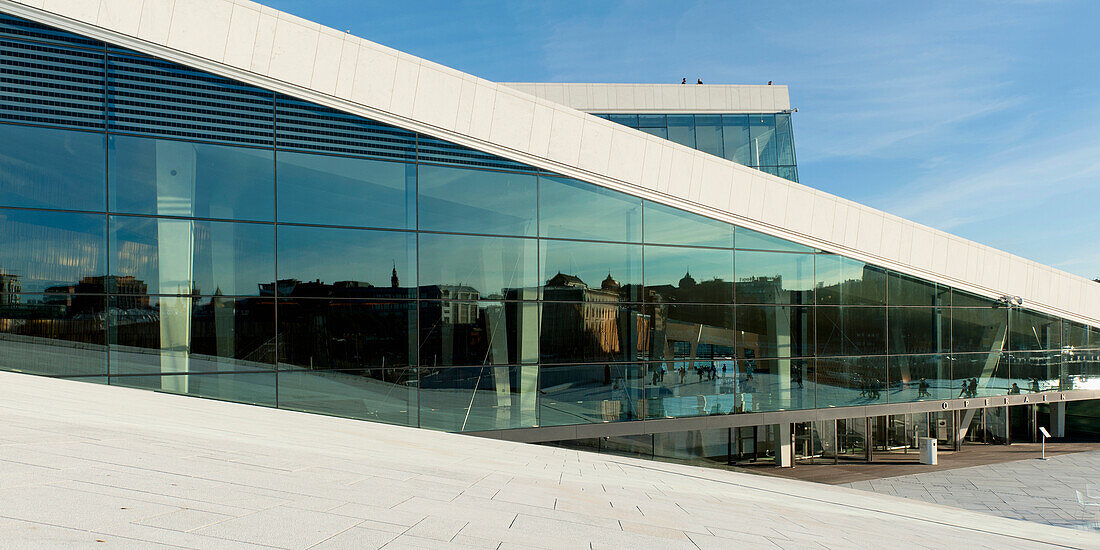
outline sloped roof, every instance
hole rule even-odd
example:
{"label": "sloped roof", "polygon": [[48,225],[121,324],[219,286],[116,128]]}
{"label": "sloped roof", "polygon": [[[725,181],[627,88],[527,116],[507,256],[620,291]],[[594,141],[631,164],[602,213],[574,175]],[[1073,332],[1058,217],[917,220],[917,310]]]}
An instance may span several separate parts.
{"label": "sloped roof", "polygon": [[342,32],[245,0],[0,0],[2,11],[334,108],[427,134],[589,182],[990,297],[1008,294],[1021,296],[1029,308],[1100,326],[1100,285],[1089,280],[695,150]]}
{"label": "sloped roof", "polygon": [[588,548],[590,542],[604,547],[685,549],[739,547],[747,542],[804,545],[803,540],[841,548],[886,532],[894,546],[948,547],[1095,547],[1096,534],[823,484],[505,441],[125,388],[0,372],[0,449],[5,450],[0,547],[94,547],[97,540],[122,546],[233,547],[250,543],[277,547],[376,548],[388,542],[397,547],[496,547],[502,543],[519,547]]}

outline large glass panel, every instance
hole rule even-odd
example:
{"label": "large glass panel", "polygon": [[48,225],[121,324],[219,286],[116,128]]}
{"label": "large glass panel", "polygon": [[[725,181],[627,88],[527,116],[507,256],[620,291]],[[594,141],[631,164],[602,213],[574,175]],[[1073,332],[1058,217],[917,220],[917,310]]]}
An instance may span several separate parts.
{"label": "large glass panel", "polygon": [[595,300],[575,303],[551,302],[541,304],[540,335],[540,363],[556,363],[618,361],[630,361],[645,357],[649,350],[650,320],[636,308]]}
{"label": "large glass panel", "polygon": [[106,209],[106,167],[105,156],[106,140],[104,134],[67,130],[0,124],[0,206],[102,211]]}
{"label": "large glass panel", "polygon": [[[414,297],[416,293],[416,234],[403,232],[292,226],[278,227],[278,296],[290,296],[388,298]],[[273,295],[277,292],[271,284],[264,284],[262,294]]]}
{"label": "large glass panel", "polygon": [[258,295],[262,286],[269,286],[275,279],[275,230],[273,225],[227,222],[194,221],[169,218],[153,218],[112,216],[110,231],[111,255],[111,292],[134,294],[185,294]]}
{"label": "large glass panel", "polygon": [[635,114],[612,114],[608,116],[610,121],[630,127],[635,128],[639,126],[639,117]]}
{"label": "large glass panel", "polygon": [[420,244],[419,273],[422,298],[455,298],[471,300],[482,298],[533,299],[537,298],[537,240],[530,239],[430,234],[420,234]]}
{"label": "large glass panel", "polygon": [[645,319],[651,328],[650,359],[659,360],[732,359],[735,354],[736,338],[733,319],[733,305],[668,304],[664,305],[647,306]]}
{"label": "large glass panel", "polygon": [[984,397],[1007,394],[1011,387],[1012,382],[1009,376],[1009,367],[1010,361],[1008,355],[996,351],[991,353],[957,354],[952,354],[952,398],[965,398]]}
{"label": "large glass panel", "polygon": [[696,148],[696,136],[693,115],[667,115],[668,131],[668,140],[693,148]]}
{"label": "large glass panel", "polygon": [[722,115],[724,150],[725,158],[746,166],[751,165],[751,160],[749,119],[748,115]]}
{"label": "large glass panel", "polygon": [[812,356],[814,351],[814,328],[813,308],[807,307],[737,305],[736,310],[736,327],[738,335],[738,356],[747,359],[783,357],[801,357]]}
{"label": "large glass panel", "polygon": [[658,127],[645,127],[637,128],[641,131],[660,138],[663,139],[668,139],[668,130],[666,126],[660,126]]}
{"label": "large glass panel", "polygon": [[273,300],[266,298],[257,298],[122,296],[111,296],[108,333],[111,350],[111,374],[151,374],[270,370],[274,368],[275,350],[275,312]]}
{"label": "large glass panel", "polygon": [[156,215],[267,221],[273,221],[275,210],[274,154],[272,150],[125,136],[110,136],[109,141],[110,207],[113,212]]}
{"label": "large glass panel", "polygon": [[974,307],[991,308],[1000,307],[1004,305],[997,301],[961,291],[953,289],[951,291],[953,307]]}
{"label": "large glass panel", "polygon": [[889,354],[911,354],[944,353],[950,351],[950,310],[946,308],[900,307],[888,307],[889,343]]}
{"label": "large glass panel", "polygon": [[642,269],[642,245],[598,243],[571,241],[545,240],[540,242],[541,280],[546,282],[542,292],[546,300],[609,301],[637,301],[641,299]]}
{"label": "large glass panel", "polygon": [[288,409],[411,426],[418,426],[417,386],[416,373],[414,368],[396,369],[383,369],[379,368],[338,371],[285,371],[278,373],[279,407]]}
{"label": "large glass panel", "polygon": [[106,300],[105,296],[85,295],[64,296],[0,294],[0,369],[53,376],[107,375],[106,320]]}
{"label": "large glass panel", "polygon": [[662,302],[732,303],[734,298],[734,252],[728,250],[657,246],[646,246],[644,252],[644,271],[647,301]]}
{"label": "large glass panel", "polygon": [[891,271],[888,275],[887,285],[888,289],[888,303],[892,306],[950,306],[950,289],[947,287]]}
{"label": "large glass panel", "polygon": [[886,305],[886,270],[875,266],[841,256],[829,254],[817,255],[817,264],[816,268],[818,292],[817,296],[818,304],[833,305]]}
{"label": "large glass panel", "polygon": [[278,196],[278,218],[283,222],[403,229],[416,229],[416,165],[354,158],[288,152],[277,152]]}
{"label": "large glass panel", "polygon": [[542,176],[539,180],[539,228],[541,236],[627,242],[640,242],[642,230],[642,203],[641,199],[568,178]]}
{"label": "large glass panel", "polygon": [[646,243],[731,248],[733,244],[733,225],[649,201],[645,201],[644,206],[645,223],[643,229],[643,238]]}
{"label": "large glass panel", "polygon": [[340,370],[372,368],[400,368],[416,364],[417,347],[417,309],[415,301],[298,298],[294,299],[280,299],[278,324],[279,340],[278,360],[281,368]]}
{"label": "large glass panel", "polygon": [[723,153],[722,120],[720,115],[695,115],[696,144],[696,148],[701,151],[721,157]]}
{"label": "large glass panel", "polygon": [[1082,348],[1088,346],[1088,327],[1085,325],[1063,320],[1062,323],[1062,347]]}
{"label": "large glass panel", "polygon": [[1061,348],[1061,320],[1054,317],[1026,310],[1012,309],[1010,315],[1009,349],[1013,351],[1040,350],[1053,350]]}
{"label": "large glass panel", "polygon": [[815,255],[808,254],[750,251],[737,250],[735,258],[737,281],[735,292],[737,303],[813,304],[814,300],[814,267]]}
{"label": "large glass panel", "polygon": [[637,420],[643,417],[642,366],[633,364],[604,364],[600,365],[544,365],[540,367],[539,380],[540,395],[539,406],[541,426],[552,426]]}
{"label": "large glass panel", "polygon": [[638,117],[638,128],[659,128],[663,129],[667,128],[667,119],[665,114],[640,114]]}
{"label": "large glass panel", "polygon": [[792,242],[781,238],[747,229],[738,227],[735,232],[735,246],[739,249],[767,250],[776,251],[800,252],[813,253],[814,248]]}
{"label": "large glass panel", "polygon": [[999,352],[1006,349],[1008,310],[1004,308],[956,308],[952,309],[952,316],[951,350],[956,353],[963,352]]}
{"label": "large glass panel", "polygon": [[1004,394],[1033,393],[1039,391],[1067,391],[1075,389],[1076,378],[1071,376],[1062,359],[1061,353],[1056,351],[1044,351],[1042,352],[1014,352],[1002,355],[1002,363],[1007,357],[1011,379],[1005,380],[997,380],[998,384],[989,392],[993,395]]}
{"label": "large glass panel", "polygon": [[276,406],[276,373],[207,373],[205,374],[187,374],[127,376],[113,376],[110,380],[111,385],[182,394],[228,401],[268,406]]}
{"label": "large glass panel", "polygon": [[750,165],[755,167],[762,166],[775,166],[778,160],[776,151],[775,116],[770,114],[750,115]]}
{"label": "large glass panel", "polygon": [[503,366],[485,366],[472,368],[421,369],[420,384],[420,427],[459,432],[506,429],[537,426],[538,366],[511,367]]}
{"label": "large glass panel", "polygon": [[645,380],[646,400],[645,413],[647,418],[669,418],[736,413],[737,400],[736,393],[737,382],[734,372],[735,361],[729,360],[714,360],[710,361],[673,361],[648,364]]}
{"label": "large glass panel", "polygon": [[511,302],[434,301],[422,300],[420,304],[420,364],[427,367],[489,365],[533,363],[538,362],[538,305],[533,303]]}
{"label": "large glass panel", "polygon": [[820,408],[881,404],[888,402],[886,357],[836,357],[816,360],[816,406]]}
{"label": "large glass panel", "polygon": [[421,230],[459,232],[519,236],[535,236],[537,229],[537,179],[532,175],[424,165],[418,168],[418,193],[419,225]]}
{"label": "large glass panel", "polygon": [[106,252],[106,215],[23,210],[0,209],[0,240],[4,243],[0,250],[0,275],[8,292],[48,292],[66,294],[77,292],[103,292],[102,280],[107,271]]}
{"label": "large glass panel", "polygon": [[809,359],[740,359],[729,375],[735,382],[739,402],[735,412],[755,412],[815,408],[814,383],[815,375]]}
{"label": "large glass panel", "polygon": [[818,355],[877,355],[886,353],[886,307],[840,307],[818,306],[816,310],[816,340]]}
{"label": "large glass panel", "polygon": [[780,166],[777,171],[777,175],[782,178],[789,180],[789,181],[798,182],[797,166]]}
{"label": "large glass panel", "polygon": [[726,465],[730,451],[730,428],[715,428],[714,429],[694,430],[653,434],[653,456],[673,459],[679,462],[708,466],[718,464]]}
{"label": "large glass panel", "polygon": [[790,114],[784,113],[779,113],[775,115],[776,125],[776,146],[779,165],[791,165],[795,164],[795,159],[792,128],[791,127],[791,118]]}
{"label": "large glass panel", "polygon": [[889,358],[889,384],[890,394],[889,399],[890,403],[930,400],[943,400],[957,397],[952,393],[953,383],[951,376],[951,358],[945,354],[919,355],[895,356]]}

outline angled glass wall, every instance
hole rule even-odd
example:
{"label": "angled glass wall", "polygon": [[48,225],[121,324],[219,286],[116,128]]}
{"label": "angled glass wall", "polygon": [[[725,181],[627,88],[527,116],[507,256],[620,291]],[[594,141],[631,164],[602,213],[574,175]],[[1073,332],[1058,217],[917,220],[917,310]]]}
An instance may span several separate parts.
{"label": "angled glass wall", "polygon": [[[0,52],[10,92],[0,97],[0,252],[0,368],[450,431],[471,431],[849,406],[1095,387],[1100,377],[1100,330],[974,295],[425,136],[9,17],[0,15]],[[794,167],[788,122],[779,118],[640,115],[631,120],[644,130],[749,164]]]}
{"label": "angled glass wall", "polygon": [[638,130],[796,182],[798,178],[790,113],[775,113],[745,114],[598,114],[594,115]]}

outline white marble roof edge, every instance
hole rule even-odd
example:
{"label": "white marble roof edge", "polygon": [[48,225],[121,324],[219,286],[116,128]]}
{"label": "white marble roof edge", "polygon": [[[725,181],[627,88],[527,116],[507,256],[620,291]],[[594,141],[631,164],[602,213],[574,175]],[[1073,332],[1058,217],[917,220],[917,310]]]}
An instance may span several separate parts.
{"label": "white marble roof edge", "polygon": [[558,83],[536,82],[500,82],[503,86],[522,90],[538,97],[548,97],[552,94],[559,95],[568,99],[570,95],[554,93],[570,89],[593,91],[604,89],[630,89],[636,93],[657,90],[676,90],[679,95],[691,96],[690,104],[661,104],[659,95],[655,95],[656,104],[640,107],[634,104],[622,105],[612,93],[608,95],[606,104],[599,106],[563,103],[567,106],[589,112],[654,114],[665,113],[734,114],[784,112],[790,111],[789,94],[770,94],[767,106],[754,109],[745,107],[735,100],[736,94],[721,94],[717,97],[710,92],[716,90],[729,91],[758,89],[765,90],[787,89],[787,85],[747,84],[716,84],[640,83]]}
{"label": "white marble roof edge", "polygon": [[[545,169],[752,229],[765,231],[786,239],[983,295],[993,297],[1008,293],[1024,296],[1026,307],[1100,327],[1100,311],[1085,311],[1088,304],[1100,303],[1100,285],[1082,287],[1091,290],[1077,305],[1082,309],[1069,310],[1055,305],[1057,298],[1046,304],[1030,297],[1026,287],[1017,289],[994,288],[989,281],[964,280],[904,262],[899,258],[891,258],[768,223],[745,215],[700,204],[685,196],[678,196],[643,187],[638,183],[617,180],[605,173],[583,169],[577,163],[534,154],[453,129],[444,128],[401,114],[276,78],[253,70],[235,67],[223,62],[102,27],[93,22],[81,21],[31,5],[29,0],[0,0],[0,8],[15,15],[119,45],[310,101],[451,141]],[[589,117],[582,112],[452,69],[452,73],[493,89],[537,104],[550,105],[563,112],[572,111],[579,117]],[[803,186],[719,158],[733,174],[762,179],[770,185]],[[1009,261],[1009,268],[1033,270],[1037,263],[975,243],[980,249],[1001,254]],[[695,154],[699,151],[661,139],[659,154],[664,151]],[[1094,284],[1086,278],[1050,268],[1066,280]],[[915,224],[932,234],[933,238],[959,238],[938,230]],[[591,122],[614,126],[613,131],[637,132],[592,116]],[[361,38],[364,47],[393,50]],[[869,207],[852,203],[858,210],[880,212]],[[209,0],[233,5],[234,0]],[[676,84],[659,84],[651,86],[683,86]],[[839,202],[847,199],[828,195]],[[421,59],[404,53],[408,59]],[[824,192],[814,190],[817,196]]]}

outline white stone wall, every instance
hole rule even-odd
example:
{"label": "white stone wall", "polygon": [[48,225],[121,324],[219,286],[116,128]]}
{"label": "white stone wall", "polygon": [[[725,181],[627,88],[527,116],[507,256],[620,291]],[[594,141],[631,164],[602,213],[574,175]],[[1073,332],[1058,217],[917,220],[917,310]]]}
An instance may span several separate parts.
{"label": "white stone wall", "polygon": [[355,114],[362,115],[567,175],[931,280],[992,297],[1007,294],[1022,296],[1027,307],[1100,326],[1100,284],[698,151],[583,113],[578,110],[451,69],[246,0],[0,0],[0,10]]}

